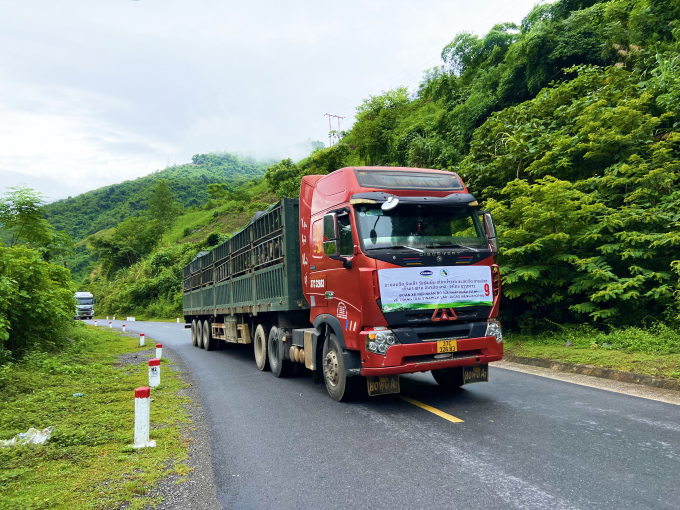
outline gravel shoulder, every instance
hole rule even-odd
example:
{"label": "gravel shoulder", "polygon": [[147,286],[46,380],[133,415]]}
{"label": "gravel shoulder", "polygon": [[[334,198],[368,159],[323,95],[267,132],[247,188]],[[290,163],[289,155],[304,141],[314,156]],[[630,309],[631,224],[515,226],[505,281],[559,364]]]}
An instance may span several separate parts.
{"label": "gravel shoulder", "polygon": [[200,391],[192,376],[191,372],[180,356],[175,353],[168,347],[163,346],[163,356],[172,361],[171,369],[179,373],[181,379],[190,386],[180,391],[180,395],[186,396],[191,399],[185,409],[191,417],[192,425],[184,431],[189,448],[188,457],[184,464],[193,469],[187,474],[183,476],[174,473],[164,479],[155,487],[151,493],[152,498],[162,497],[162,501],[147,507],[164,510],[210,510],[223,508],[216,499],[216,490],[214,481],[210,448],[209,430],[202,407]]}

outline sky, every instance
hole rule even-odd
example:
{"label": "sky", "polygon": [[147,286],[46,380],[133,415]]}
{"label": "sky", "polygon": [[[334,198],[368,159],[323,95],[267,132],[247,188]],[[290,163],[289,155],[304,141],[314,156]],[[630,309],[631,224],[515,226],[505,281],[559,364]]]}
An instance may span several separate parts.
{"label": "sky", "polygon": [[425,70],[441,64],[440,52],[461,30],[483,35],[496,23],[508,21],[519,23],[539,0],[345,0],[341,2],[302,0],[29,0],[0,0],[0,190],[22,183],[44,194],[48,202],[107,185],[145,175],[169,165],[189,162],[193,154],[226,151],[263,158],[301,158],[300,143],[310,139],[328,142],[328,114],[341,115],[340,129],[350,128],[356,106],[365,98],[401,85],[415,90]]}

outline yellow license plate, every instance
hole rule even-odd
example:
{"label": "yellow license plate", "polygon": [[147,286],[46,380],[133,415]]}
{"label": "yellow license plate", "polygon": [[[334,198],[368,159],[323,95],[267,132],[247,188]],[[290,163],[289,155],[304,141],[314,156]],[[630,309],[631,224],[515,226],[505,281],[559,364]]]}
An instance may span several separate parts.
{"label": "yellow license plate", "polygon": [[437,353],[449,353],[458,351],[457,346],[457,340],[444,340],[442,341],[437,341]]}

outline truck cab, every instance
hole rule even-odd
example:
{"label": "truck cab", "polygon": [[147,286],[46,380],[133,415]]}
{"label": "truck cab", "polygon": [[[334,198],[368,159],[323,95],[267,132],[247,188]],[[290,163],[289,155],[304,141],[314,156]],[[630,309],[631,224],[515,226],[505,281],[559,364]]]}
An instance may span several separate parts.
{"label": "truck cab", "polygon": [[75,319],[92,319],[94,315],[94,309],[95,299],[92,293],[88,292],[75,292],[75,298],[77,303],[76,310]]}
{"label": "truck cab", "polygon": [[[343,399],[351,384],[366,384],[359,375],[368,377],[369,394],[398,392],[398,374],[431,371],[436,381],[444,387],[456,387],[466,383],[488,380],[488,362],[501,360],[503,352],[502,336],[498,316],[501,287],[499,270],[493,259],[498,247],[491,215],[478,209],[478,204],[457,174],[439,170],[387,167],[352,167],[338,170],[326,176],[305,176],[301,182],[300,205],[300,262],[303,292],[310,306],[310,321],[316,329],[325,328],[327,337],[332,334],[331,345],[318,350],[318,360],[331,396],[337,400]],[[333,381],[338,385],[334,395]]]}

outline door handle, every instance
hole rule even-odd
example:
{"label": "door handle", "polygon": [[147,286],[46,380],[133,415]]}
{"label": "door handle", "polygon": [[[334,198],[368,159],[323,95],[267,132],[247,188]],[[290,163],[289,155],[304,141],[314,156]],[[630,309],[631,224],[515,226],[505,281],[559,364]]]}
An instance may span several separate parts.
{"label": "door handle", "polygon": [[326,299],[333,299],[334,297],[334,292],[332,291],[326,291],[324,295]]}

